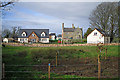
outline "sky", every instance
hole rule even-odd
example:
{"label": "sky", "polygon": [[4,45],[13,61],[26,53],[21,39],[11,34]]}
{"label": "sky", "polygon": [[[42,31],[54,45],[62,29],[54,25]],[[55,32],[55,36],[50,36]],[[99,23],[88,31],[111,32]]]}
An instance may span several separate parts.
{"label": "sky", "polygon": [[71,28],[73,23],[75,26],[76,27],[83,28],[83,32],[86,32],[87,28],[90,27],[89,21],[89,17],[91,13],[96,7],[96,6],[100,4],[100,2],[16,2],[14,6],[13,5],[10,11],[4,11],[5,15],[2,16],[2,28],[4,29],[8,28],[11,29],[11,27],[15,26],[19,26],[23,29],[49,29],[50,32],[55,32],[57,34],[61,34],[62,30],[62,23],[66,24],[65,25],[65,27],[67,27]]}

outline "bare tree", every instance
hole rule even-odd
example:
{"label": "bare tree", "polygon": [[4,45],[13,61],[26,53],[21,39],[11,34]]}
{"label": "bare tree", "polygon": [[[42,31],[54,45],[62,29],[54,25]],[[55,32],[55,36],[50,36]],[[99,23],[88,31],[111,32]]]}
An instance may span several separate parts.
{"label": "bare tree", "polygon": [[[17,0],[6,0],[8,1],[4,0],[2,1],[0,1],[0,14],[5,15],[7,13],[4,11],[10,11],[15,4],[15,2],[19,1]],[[1,15],[0,17],[2,17]]]}
{"label": "bare tree", "polygon": [[4,29],[2,32],[2,37],[7,38],[9,38],[11,35],[11,33],[9,29]]}
{"label": "bare tree", "polygon": [[89,18],[90,20],[90,24],[92,28],[97,28],[101,30],[106,32],[106,34],[109,34],[111,38],[111,42],[112,41],[114,36],[117,35],[118,27],[118,3],[116,2],[104,2],[100,4],[96,7],[96,8],[91,14]]}
{"label": "bare tree", "polygon": [[118,29],[119,27],[118,32],[119,42],[120,44],[120,2],[118,2]]}
{"label": "bare tree", "polygon": [[19,33],[20,27],[12,27],[11,37],[15,39],[16,38],[17,38]]}

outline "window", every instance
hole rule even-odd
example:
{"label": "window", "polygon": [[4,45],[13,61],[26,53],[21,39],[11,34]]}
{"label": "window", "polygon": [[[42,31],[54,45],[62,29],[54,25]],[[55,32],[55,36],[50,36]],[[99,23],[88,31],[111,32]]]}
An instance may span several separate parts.
{"label": "window", "polygon": [[42,41],[47,41],[47,39],[42,39]]}
{"label": "window", "polygon": [[32,34],[33,38],[35,35],[36,34]]}
{"label": "window", "polygon": [[97,34],[97,32],[94,32],[94,36],[98,35]]}
{"label": "window", "polygon": [[22,36],[26,36],[26,32],[24,32],[23,31]]}
{"label": "window", "polygon": [[43,37],[45,37],[45,32],[42,32],[41,35]]}
{"label": "window", "polygon": [[72,39],[73,39],[73,37],[69,38]]}
{"label": "window", "polygon": [[24,41],[24,39],[20,39],[20,41]]}

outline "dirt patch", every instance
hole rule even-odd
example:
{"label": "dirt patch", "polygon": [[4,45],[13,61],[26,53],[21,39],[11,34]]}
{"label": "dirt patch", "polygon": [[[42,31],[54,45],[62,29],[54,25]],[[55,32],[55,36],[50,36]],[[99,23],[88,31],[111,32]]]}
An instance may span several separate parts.
{"label": "dirt patch", "polygon": [[[56,68],[55,64],[55,60],[52,60],[51,63],[51,72],[53,73],[67,75],[75,75],[83,77],[98,77],[98,71],[97,58],[80,58],[79,60],[77,59],[66,59],[58,60],[58,65]],[[109,57],[105,60],[103,57],[101,60],[101,78],[114,78],[118,77],[118,57]],[[34,69],[39,71],[40,69],[40,71],[43,70],[41,71],[46,72],[48,68],[48,66],[40,66],[38,67],[34,67]],[[42,63],[42,65],[48,65],[48,63]]]}

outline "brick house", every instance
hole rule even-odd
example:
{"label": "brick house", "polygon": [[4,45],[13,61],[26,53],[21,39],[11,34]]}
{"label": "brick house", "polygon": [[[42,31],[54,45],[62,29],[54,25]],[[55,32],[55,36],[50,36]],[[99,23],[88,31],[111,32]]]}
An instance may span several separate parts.
{"label": "brick house", "polygon": [[82,32],[83,34],[82,28],[77,27],[79,28],[75,28],[74,24],[72,24],[72,28],[66,28],[64,27],[64,23],[62,23],[62,40],[71,39],[82,39]]}
{"label": "brick house", "polygon": [[21,29],[19,30],[18,41],[23,43],[34,42],[47,43],[49,43],[49,29]]}

